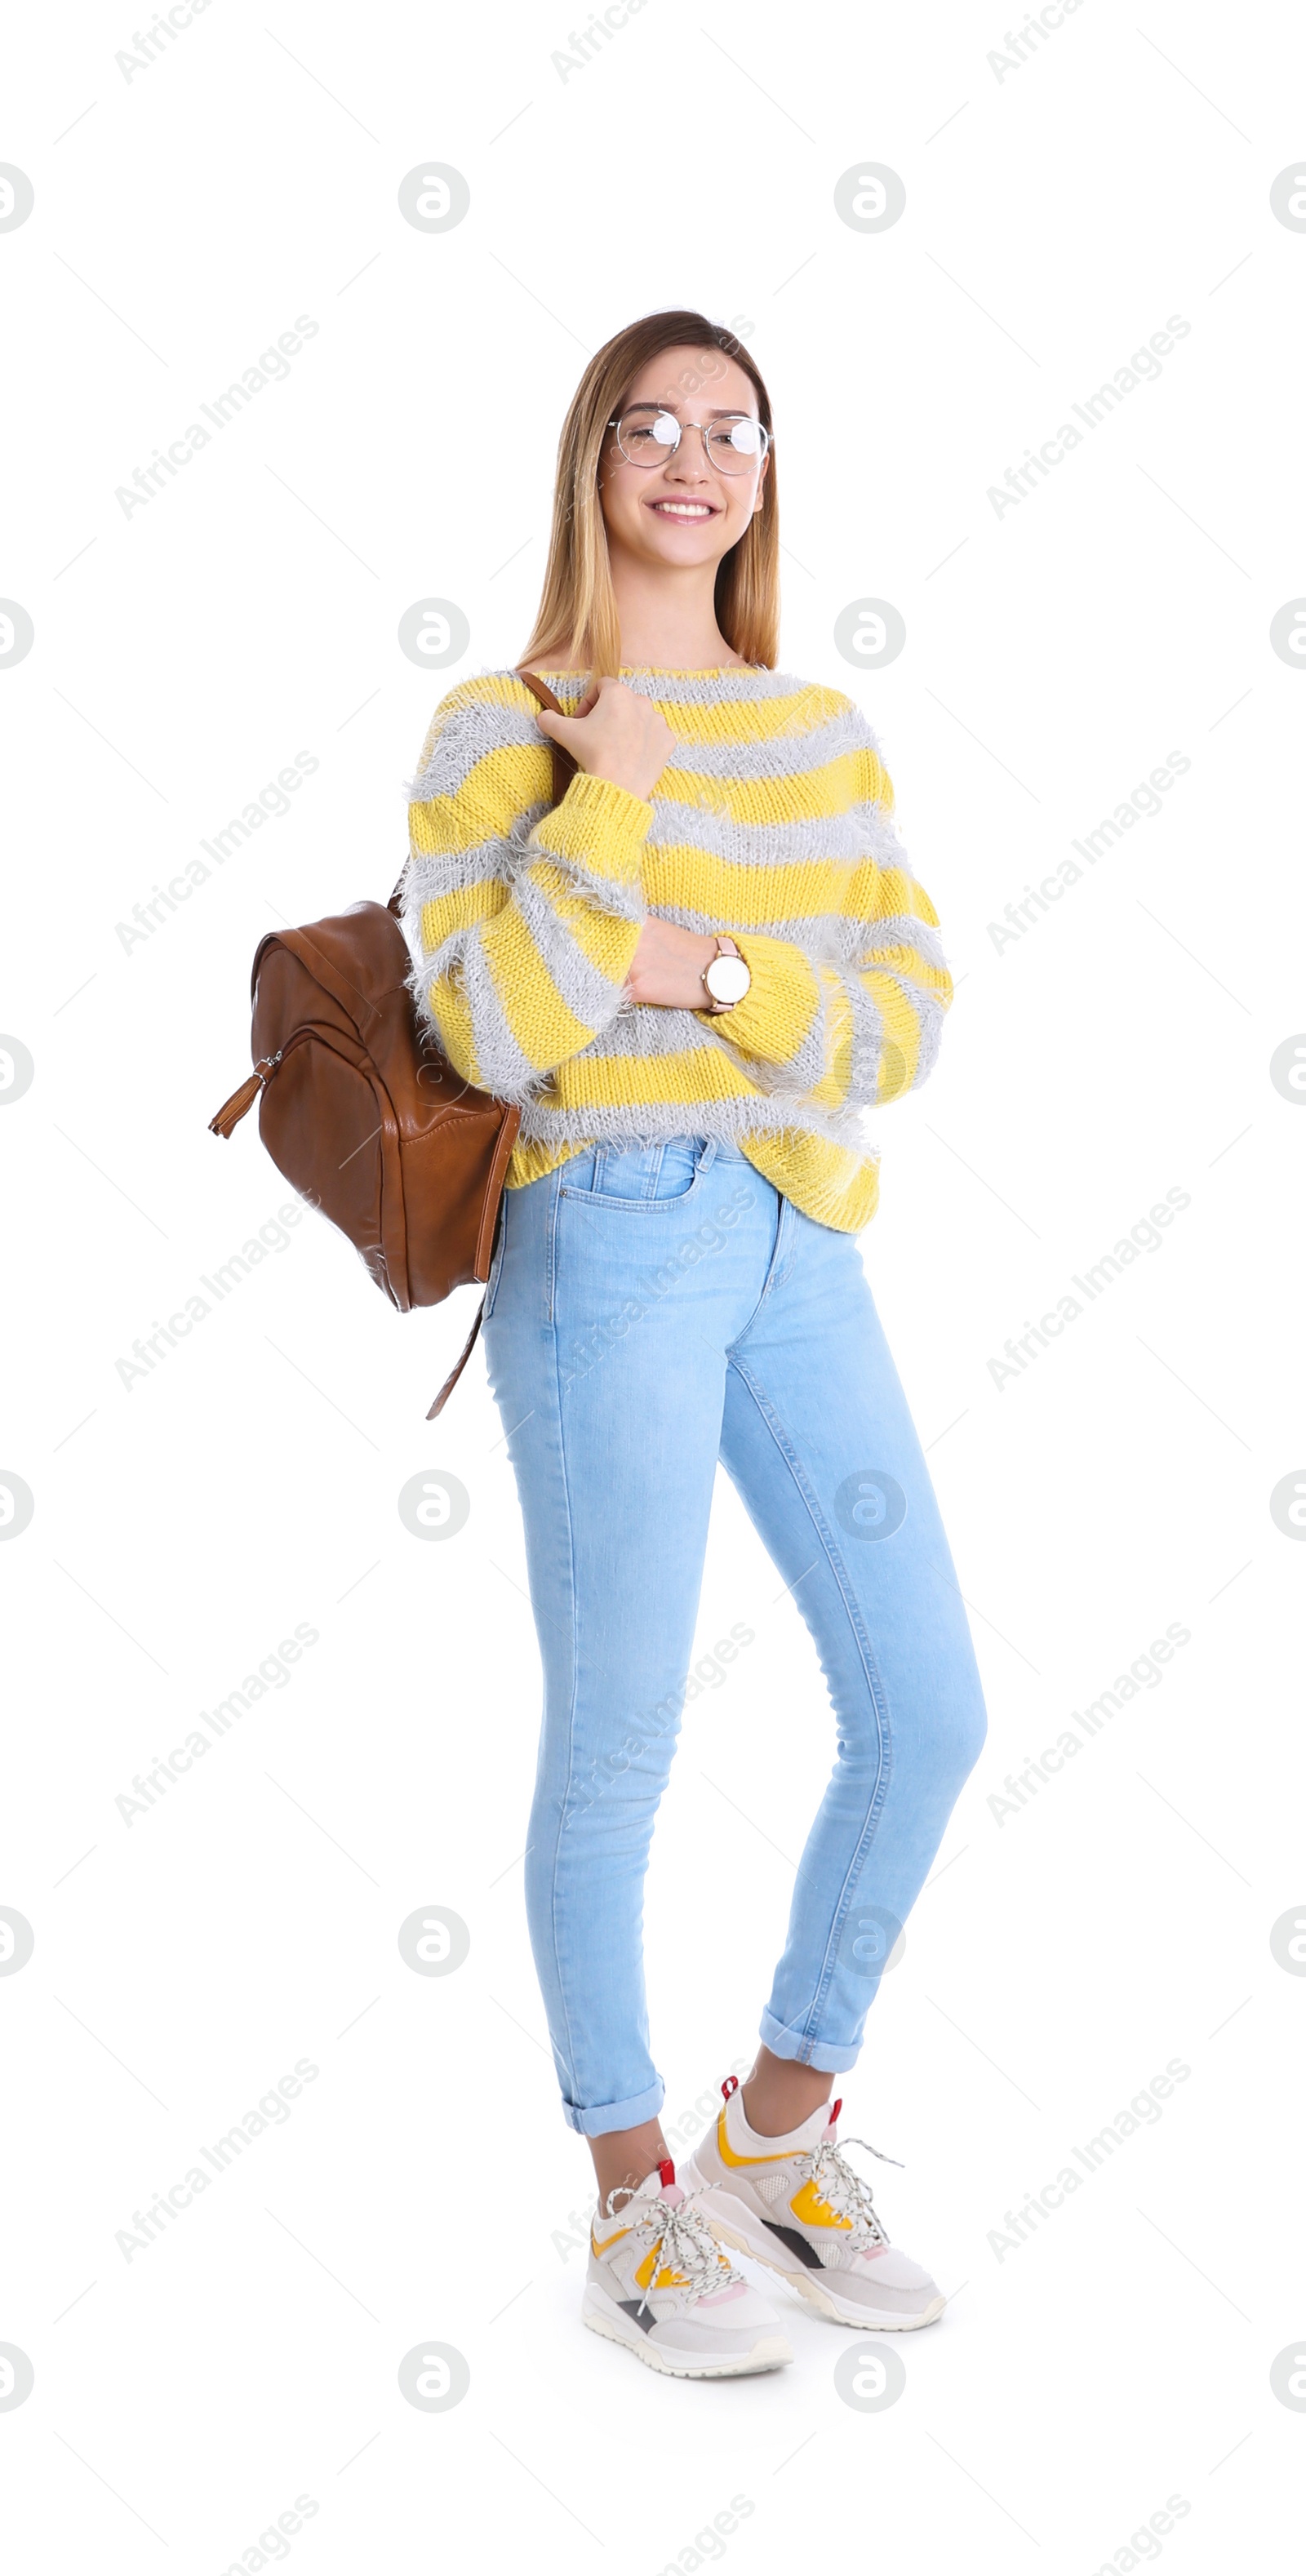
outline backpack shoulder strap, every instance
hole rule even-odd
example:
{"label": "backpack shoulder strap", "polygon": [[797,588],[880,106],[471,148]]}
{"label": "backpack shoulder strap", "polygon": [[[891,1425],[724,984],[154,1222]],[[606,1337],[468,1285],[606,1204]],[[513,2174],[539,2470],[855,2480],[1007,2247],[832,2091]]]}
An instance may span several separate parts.
{"label": "backpack shoulder strap", "polygon": [[[573,756],[554,740],[550,745],[553,758],[553,784],[552,805],[557,806],[562,800],[579,767]],[[537,674],[524,668],[517,668],[516,675],[536,699],[541,709],[560,715],[565,713],[555,695]]]}

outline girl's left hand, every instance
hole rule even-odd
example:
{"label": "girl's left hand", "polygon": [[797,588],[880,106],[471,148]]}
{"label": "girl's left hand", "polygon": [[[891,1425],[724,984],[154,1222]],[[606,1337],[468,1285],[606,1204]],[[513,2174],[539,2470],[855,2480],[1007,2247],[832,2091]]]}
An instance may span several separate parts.
{"label": "girl's left hand", "polygon": [[683,1009],[707,1009],[709,997],[701,979],[703,970],[717,954],[716,939],[710,934],[696,934],[652,915],[647,917],[625,983],[636,1003]]}

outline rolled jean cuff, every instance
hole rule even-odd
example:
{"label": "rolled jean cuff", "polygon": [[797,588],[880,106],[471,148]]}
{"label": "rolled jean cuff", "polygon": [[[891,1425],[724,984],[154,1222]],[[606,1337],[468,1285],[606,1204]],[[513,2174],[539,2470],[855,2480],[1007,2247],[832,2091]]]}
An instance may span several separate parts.
{"label": "rolled jean cuff", "polygon": [[626,2100],[589,2109],[582,2109],[563,2101],[563,2116],[569,2128],[588,2138],[634,2127],[654,2118],[662,2109],[665,2098],[665,2086],[659,2079],[641,2094]]}
{"label": "rolled jean cuff", "polygon": [[807,2042],[801,2033],[778,2022],[768,2011],[764,2011],[759,2029],[761,2039],[774,2056],[836,2075],[851,2071],[860,2053],[860,2043]]}

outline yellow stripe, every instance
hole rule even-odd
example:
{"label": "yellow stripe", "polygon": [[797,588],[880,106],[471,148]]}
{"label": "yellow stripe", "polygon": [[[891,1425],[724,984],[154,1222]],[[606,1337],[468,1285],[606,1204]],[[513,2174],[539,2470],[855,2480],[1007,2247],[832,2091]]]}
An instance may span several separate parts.
{"label": "yellow stripe", "polygon": [[721,779],[675,764],[666,767],[656,784],[658,799],[702,806],[740,824],[764,826],[841,816],[859,796],[858,763],[850,752],[815,769],[788,776],[751,779]]}
{"label": "yellow stripe", "polygon": [[452,932],[486,920],[502,908],[507,899],[506,887],[492,879],[484,877],[475,884],[428,900],[422,907],[420,929],[424,951],[431,952]]}
{"label": "yellow stripe", "polygon": [[[753,699],[724,699],[704,706],[654,694],[651,701],[683,740],[705,741],[774,739],[791,734],[800,742],[803,732],[829,722],[848,709],[851,702],[845,694],[820,684],[802,684],[797,691]],[[581,677],[540,667],[540,675],[557,693],[559,681]]]}
{"label": "yellow stripe", "polygon": [[471,1015],[465,994],[447,979],[436,979],[429,988],[428,1002],[439,1029],[443,1051],[463,1079],[477,1088],[483,1088],[474,1046]]}
{"label": "yellow stripe", "polygon": [[836,1229],[857,1235],[874,1217],[879,1201],[879,1173],[875,1162],[823,1137],[795,1131],[763,1132],[740,1138],[741,1147],[750,1163],[809,1216]]}
{"label": "yellow stripe", "polygon": [[[611,1058],[587,1054],[583,1060],[557,1065],[551,1090],[557,1103],[580,1109],[590,1106],[611,1106],[616,1100],[633,1105],[664,1103],[682,1105],[690,1110],[709,1101],[756,1097],[755,1085],[723,1055],[694,1050],[656,1056]],[[694,1132],[691,1120],[684,1132]]]}
{"label": "yellow stripe", "polygon": [[843,900],[845,909],[852,915],[870,921],[896,916],[916,917],[933,927],[938,927],[938,917],[925,888],[901,869],[879,867],[872,859],[857,862],[849,874]]}
{"label": "yellow stripe", "polygon": [[614,984],[622,985],[642,932],[642,921],[604,913],[572,884],[562,869],[541,859],[528,870],[532,882],[542,890],[556,916],[563,921],[576,944],[595,967]]}
{"label": "yellow stripe", "polygon": [[455,796],[437,795],[408,808],[413,846],[417,852],[443,855],[463,851],[481,839],[507,837],[516,819],[529,805],[550,801],[552,775],[551,756],[541,737],[541,747],[513,745],[488,753],[470,769]]}
{"label": "yellow stripe", "polygon": [[577,1019],[562,998],[520,912],[506,906],[482,935],[482,946],[503,1012],[519,1047],[533,1068],[543,1069],[587,1045],[594,1032]]}
{"label": "yellow stripe", "polygon": [[748,865],[732,862],[696,843],[646,846],[641,877],[648,903],[704,913],[714,921],[728,922],[737,934],[772,921],[814,922],[825,915],[843,909],[850,869],[834,860],[792,864]]}

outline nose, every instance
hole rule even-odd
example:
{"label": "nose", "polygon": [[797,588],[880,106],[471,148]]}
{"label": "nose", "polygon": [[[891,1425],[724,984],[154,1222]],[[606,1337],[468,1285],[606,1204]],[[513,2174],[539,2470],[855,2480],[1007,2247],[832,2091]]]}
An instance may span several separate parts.
{"label": "nose", "polygon": [[708,479],[708,462],[704,437],[696,424],[685,423],[682,428],[679,444],[663,469],[666,476],[680,484],[701,484]]}

